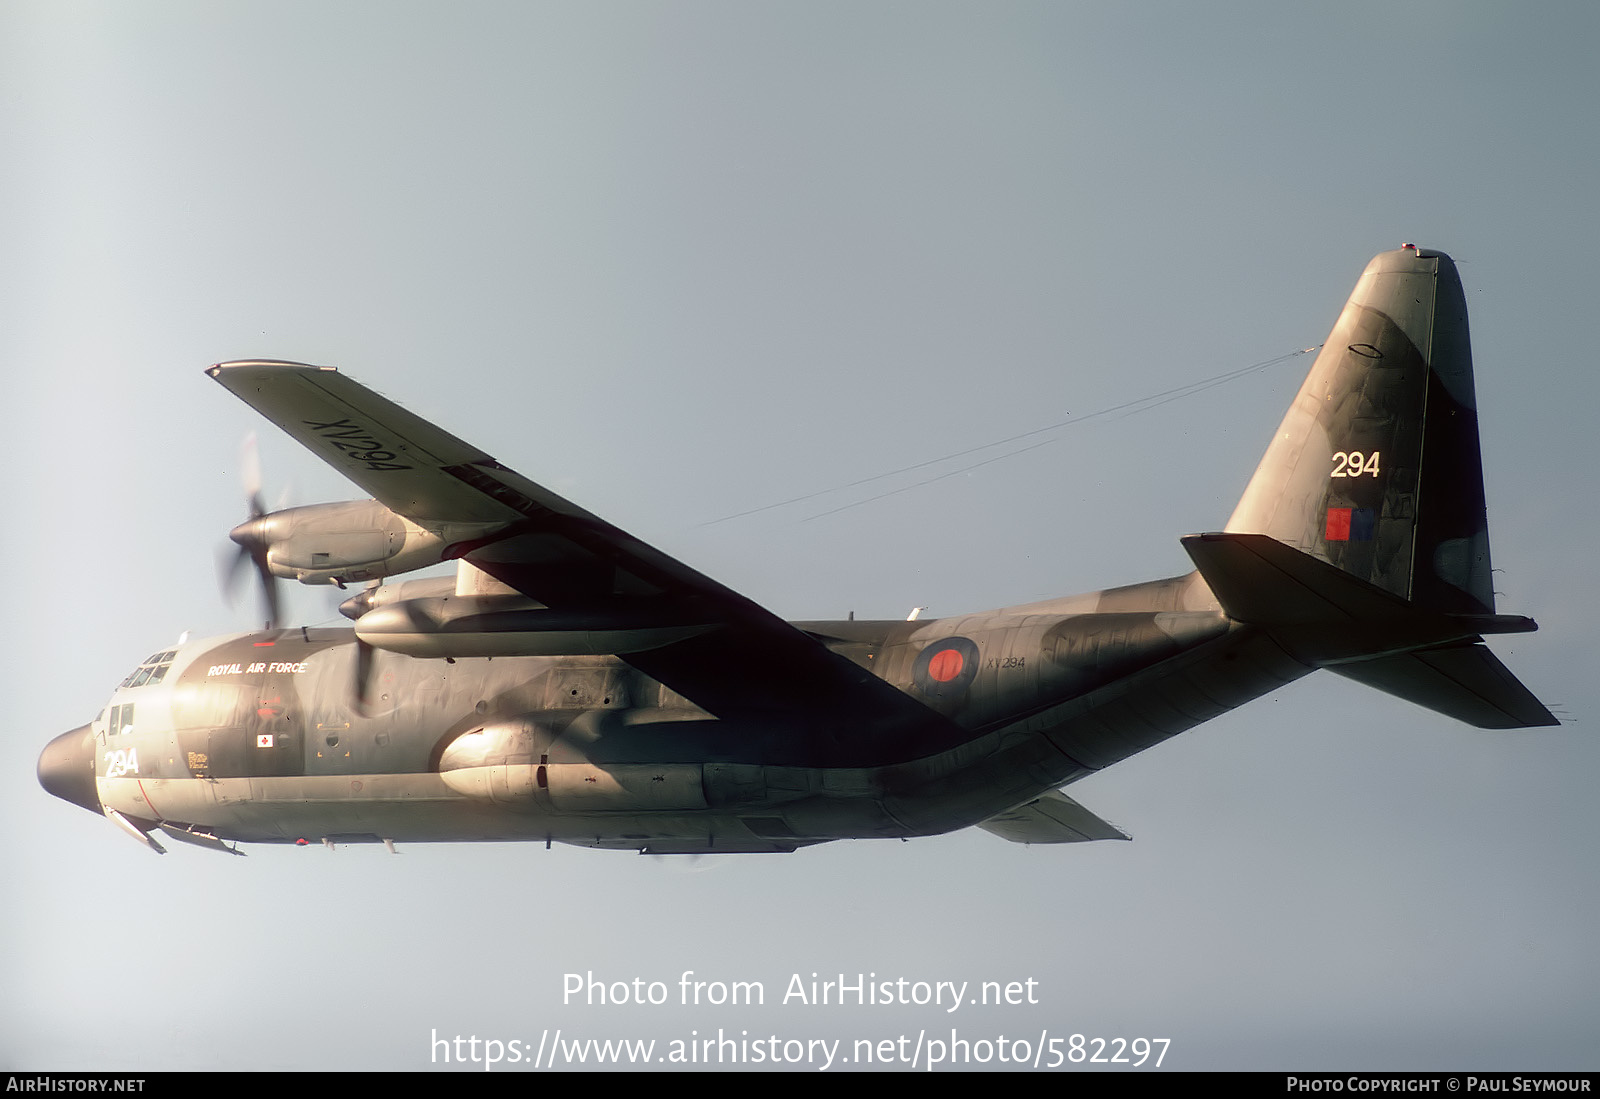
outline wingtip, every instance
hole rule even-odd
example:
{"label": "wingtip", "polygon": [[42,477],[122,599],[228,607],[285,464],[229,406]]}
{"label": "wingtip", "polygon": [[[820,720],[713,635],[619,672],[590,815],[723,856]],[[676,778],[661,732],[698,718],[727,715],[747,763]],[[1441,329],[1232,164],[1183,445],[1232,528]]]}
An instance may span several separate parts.
{"label": "wingtip", "polygon": [[253,370],[337,372],[336,368],[282,360],[236,360],[216,363],[206,368],[205,373],[214,379],[220,380],[224,372],[230,372]]}

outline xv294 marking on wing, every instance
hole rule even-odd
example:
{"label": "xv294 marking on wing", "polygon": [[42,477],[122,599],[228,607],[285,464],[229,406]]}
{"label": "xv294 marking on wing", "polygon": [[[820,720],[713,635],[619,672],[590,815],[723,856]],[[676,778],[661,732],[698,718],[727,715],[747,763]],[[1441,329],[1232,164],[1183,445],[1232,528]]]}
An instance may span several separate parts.
{"label": "xv294 marking on wing", "polygon": [[[1176,577],[966,616],[930,620],[789,622],[497,462],[494,458],[329,368],[263,360],[216,364],[209,375],[348,477],[373,499],[253,513],[231,535],[263,575],[323,584],[374,583],[341,605],[354,630],[303,627],[185,642],[145,660],[93,721],[51,740],[38,764],[47,791],[101,815],[157,851],[163,836],[227,851],[240,842],[540,841],[649,852],[782,852],[836,839],[924,836],[976,825],[1019,843],[1128,838],[1059,788],[1322,667],[1483,729],[1557,723],[1486,647],[1484,635],[1534,630],[1531,619],[1495,613],[1466,308],[1455,266],[1445,254],[1407,245],[1370,262],[1224,530],[1181,539],[1196,569]],[[455,559],[456,577],[382,583],[385,578]]]}

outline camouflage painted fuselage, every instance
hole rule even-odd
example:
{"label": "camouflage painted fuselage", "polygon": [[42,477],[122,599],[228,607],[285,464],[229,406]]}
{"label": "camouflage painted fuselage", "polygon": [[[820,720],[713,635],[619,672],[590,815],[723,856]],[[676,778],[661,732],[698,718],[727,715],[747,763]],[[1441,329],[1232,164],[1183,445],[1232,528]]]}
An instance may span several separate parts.
{"label": "camouflage painted fuselage", "polygon": [[976,824],[1018,843],[1126,838],[1056,789],[1321,667],[1485,729],[1555,724],[1555,717],[1489,652],[1482,635],[1535,629],[1530,619],[1495,613],[1465,295],[1448,256],[1407,245],[1369,263],[1224,531],[1181,540],[1198,570],[1180,577],[959,618],[925,621],[788,623],[332,369],[260,360],[216,365],[209,373],[375,497],[364,504],[319,505],[257,516],[232,534],[265,574],[321,583],[377,578],[459,558],[457,580],[369,589],[343,605],[357,630],[285,630],[181,645],[145,661],[94,722],[52,740],[39,761],[45,789],[110,819],[153,847],[156,830],[189,842],[536,840],[657,852],[782,851],[839,838],[924,836]]}
{"label": "camouflage painted fuselage", "polygon": [[[182,822],[224,839],[273,842],[320,841],[548,840],[591,846],[666,851],[785,850],[834,838],[922,836],[972,825],[1164,739],[1308,672],[1259,635],[1231,626],[1194,576],[974,616],[917,622],[799,623],[836,651],[950,719],[886,738],[876,728],[818,728],[784,714],[737,722],[719,721],[614,656],[427,660],[379,655],[372,699],[358,708],[349,689],[356,652],[348,630],[296,629],[195,642],[179,648],[161,684],[120,688],[95,723],[66,735],[94,744],[96,796],[102,805],[135,820]],[[132,724],[113,732],[107,714],[134,705]]]}

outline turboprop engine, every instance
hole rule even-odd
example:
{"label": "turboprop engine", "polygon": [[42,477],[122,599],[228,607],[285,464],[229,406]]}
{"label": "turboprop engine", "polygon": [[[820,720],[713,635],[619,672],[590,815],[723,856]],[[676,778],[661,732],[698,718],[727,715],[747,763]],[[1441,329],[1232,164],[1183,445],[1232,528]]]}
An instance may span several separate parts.
{"label": "turboprop engine", "polygon": [[338,584],[378,579],[435,564],[444,559],[450,546],[473,532],[433,531],[406,520],[375,500],[366,500],[295,507],[255,516],[231,530],[230,538],[253,555],[263,555],[268,569],[275,576],[311,584]]}

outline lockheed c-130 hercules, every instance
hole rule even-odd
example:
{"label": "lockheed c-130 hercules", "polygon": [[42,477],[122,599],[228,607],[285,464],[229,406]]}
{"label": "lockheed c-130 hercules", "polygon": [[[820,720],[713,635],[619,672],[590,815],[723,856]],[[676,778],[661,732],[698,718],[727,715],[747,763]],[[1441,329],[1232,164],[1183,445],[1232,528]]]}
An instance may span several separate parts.
{"label": "lockheed c-130 hercules", "polygon": [[[931,835],[976,824],[1008,840],[1035,844],[1128,837],[1058,789],[1321,667],[1484,729],[1552,725],[1557,721],[1484,645],[1484,635],[1535,630],[1531,619],[1495,613],[1467,316],[1459,278],[1449,256],[1408,244],[1369,263],[1224,530],[1181,539],[1196,569],[1181,576],[973,615],[929,620],[787,622],[329,368],[273,361],[222,362],[207,373],[371,494],[371,500],[256,513],[231,534],[264,575],[315,584],[377,582],[341,605],[355,630],[298,627],[180,643],[141,663],[92,722],[53,739],[40,756],[39,778],[48,792],[102,815],[159,852],[161,835],[226,851],[230,842],[544,841],[655,853],[780,852],[835,839]],[[453,559],[457,576],[382,584],[384,578]]]}

